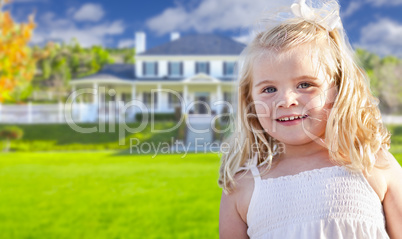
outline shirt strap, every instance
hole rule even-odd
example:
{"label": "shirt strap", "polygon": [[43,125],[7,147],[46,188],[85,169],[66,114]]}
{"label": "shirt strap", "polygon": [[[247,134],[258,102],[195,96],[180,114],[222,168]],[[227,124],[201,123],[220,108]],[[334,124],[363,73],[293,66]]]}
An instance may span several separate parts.
{"label": "shirt strap", "polygon": [[261,181],[261,176],[259,171],[257,167],[258,166],[252,165],[250,168],[251,171],[254,177],[255,182],[257,182]]}

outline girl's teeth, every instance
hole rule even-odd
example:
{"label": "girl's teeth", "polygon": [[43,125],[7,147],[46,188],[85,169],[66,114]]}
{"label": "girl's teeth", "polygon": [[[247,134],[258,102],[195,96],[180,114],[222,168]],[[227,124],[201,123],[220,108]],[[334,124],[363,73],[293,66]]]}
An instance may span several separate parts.
{"label": "girl's teeth", "polygon": [[307,116],[293,116],[289,117],[285,117],[279,120],[281,121],[285,121],[299,119],[305,118]]}

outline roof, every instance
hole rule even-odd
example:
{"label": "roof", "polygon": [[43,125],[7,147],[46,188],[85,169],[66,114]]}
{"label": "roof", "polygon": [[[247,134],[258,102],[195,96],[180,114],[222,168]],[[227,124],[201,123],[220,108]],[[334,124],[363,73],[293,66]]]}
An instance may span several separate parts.
{"label": "roof", "polygon": [[130,80],[134,80],[135,76],[135,65],[133,64],[107,64],[103,66],[103,67],[100,71],[92,75],[77,79],[77,80],[100,79],[105,79]]}
{"label": "roof", "polygon": [[[185,77],[170,77],[166,76],[164,77],[135,77],[135,64],[122,64],[108,64],[103,67],[98,73],[74,80],[125,80],[130,81],[153,82],[158,81],[175,82],[180,82],[186,79]],[[220,80],[226,82],[234,80],[234,77],[229,76],[217,77]]]}
{"label": "roof", "polygon": [[[138,78],[134,79],[134,81],[149,82],[161,81],[164,82],[181,82],[188,78],[182,77],[164,77],[160,78],[160,77],[151,78],[147,77],[148,78],[142,77],[144,78]],[[217,77],[215,78],[221,80],[219,81],[228,82],[234,81],[237,79],[233,77]]]}
{"label": "roof", "polygon": [[164,44],[150,49],[139,55],[202,55],[239,55],[245,47],[245,45],[230,38],[222,36],[210,34],[199,34],[195,35],[190,35],[184,36],[178,39]]}

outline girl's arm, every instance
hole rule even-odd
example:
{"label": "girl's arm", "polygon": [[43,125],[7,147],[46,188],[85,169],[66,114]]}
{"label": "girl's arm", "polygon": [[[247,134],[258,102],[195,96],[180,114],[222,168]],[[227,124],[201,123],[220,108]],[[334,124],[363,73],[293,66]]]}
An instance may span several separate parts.
{"label": "girl's arm", "polygon": [[242,219],[237,209],[237,205],[236,200],[237,194],[238,193],[234,192],[228,195],[222,193],[220,209],[219,222],[219,234],[221,239],[244,239],[248,238],[247,231],[247,225]]}
{"label": "girl's arm", "polygon": [[402,183],[402,168],[392,154],[386,151],[386,155],[389,160],[390,167],[384,171],[385,175],[384,175],[387,180],[387,191],[384,198],[383,203],[384,210],[386,219],[386,223],[387,231],[391,239],[397,239],[402,238]]}

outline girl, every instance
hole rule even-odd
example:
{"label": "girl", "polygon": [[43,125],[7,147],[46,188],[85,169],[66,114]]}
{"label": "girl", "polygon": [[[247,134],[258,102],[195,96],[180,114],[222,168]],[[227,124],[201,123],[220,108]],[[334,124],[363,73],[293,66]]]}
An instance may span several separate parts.
{"label": "girl", "polygon": [[335,1],[327,1],[318,8],[313,8],[301,0],[291,6],[288,12],[277,14],[275,19],[282,15],[291,17],[259,33],[244,51],[239,80],[238,131],[233,135],[230,152],[223,155],[219,183],[223,190],[220,212],[220,238],[402,238],[402,169],[392,155],[388,152],[390,135],[382,123],[376,100],[370,92],[365,73],[354,62],[353,53],[344,35],[339,15],[339,4]]}

